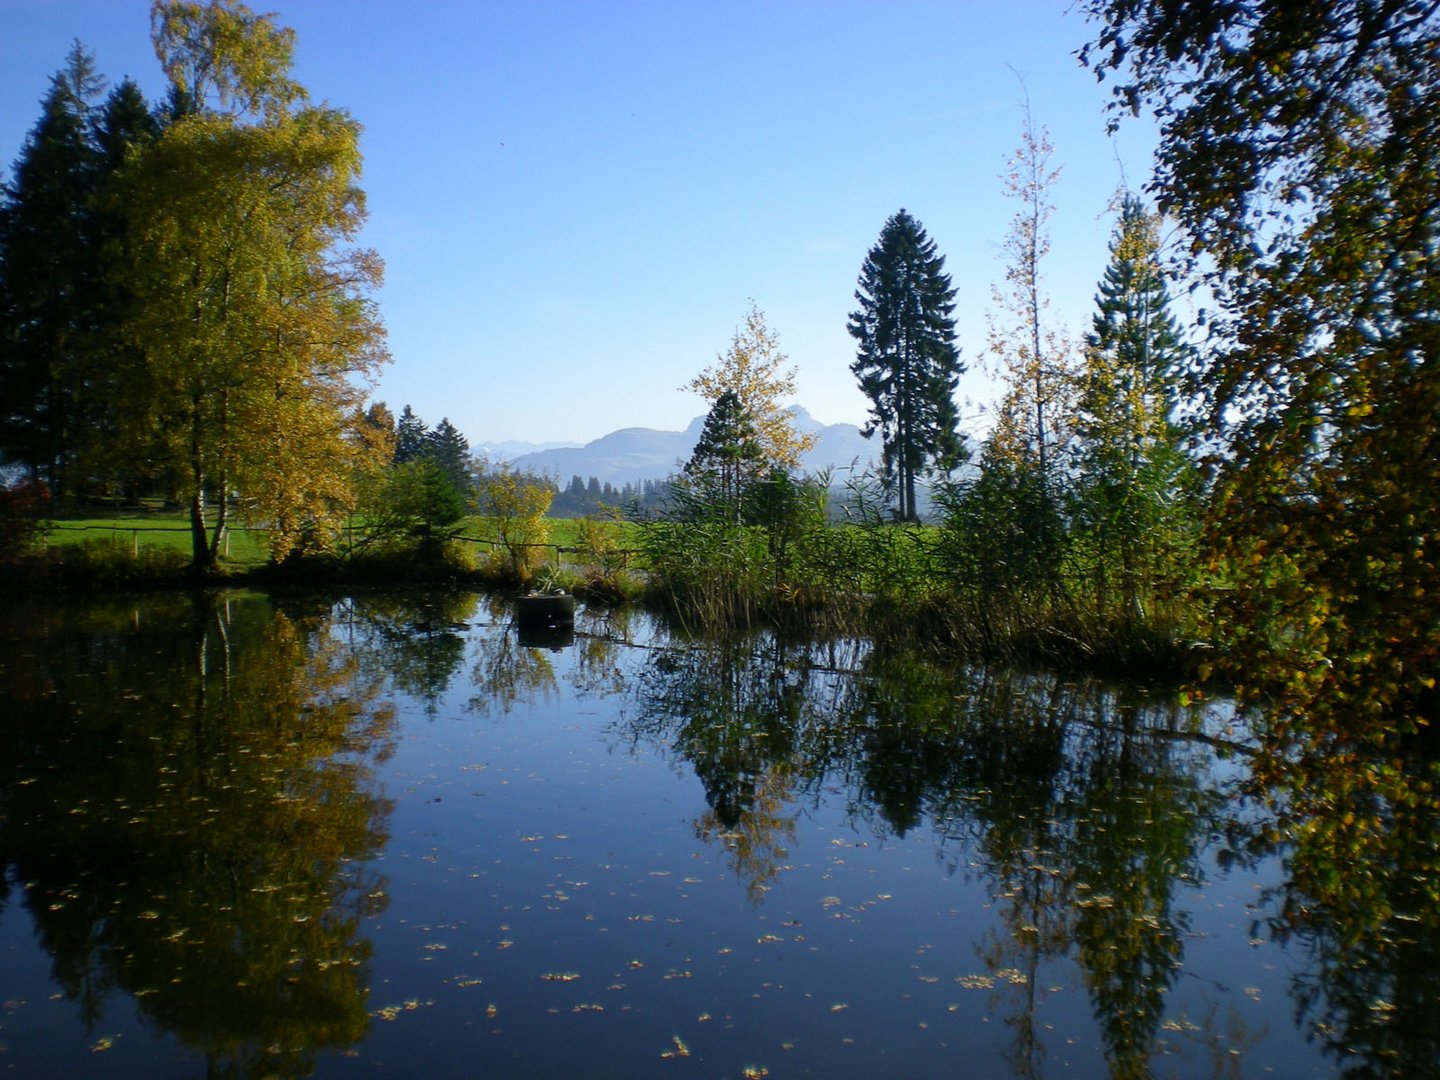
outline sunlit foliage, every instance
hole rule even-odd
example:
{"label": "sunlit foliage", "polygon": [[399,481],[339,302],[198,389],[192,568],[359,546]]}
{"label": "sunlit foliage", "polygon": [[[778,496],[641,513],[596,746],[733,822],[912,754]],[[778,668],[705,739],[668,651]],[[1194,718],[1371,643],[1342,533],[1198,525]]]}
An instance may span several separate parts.
{"label": "sunlit foliage", "polygon": [[546,515],[556,490],[548,481],[516,470],[505,464],[491,468],[478,482],[479,510],[484,519],[485,530],[494,541],[491,559],[492,568],[515,584],[529,584],[546,560],[550,526]]}
{"label": "sunlit foliage", "polygon": [[815,436],[796,431],[791,411],[781,402],[796,393],[794,366],[787,367],[788,359],[780,349],[778,335],[768,327],[763,311],[752,302],[742,327],[736,328],[729,350],[683,387],[700,395],[711,403],[712,413],[727,392],[733,394],[755,428],[755,436],[762,460],[791,469],[798,468],[803,455],[813,446]]}
{"label": "sunlit foliage", "polygon": [[1115,77],[1116,111],[1152,111],[1162,126],[1154,186],[1160,206],[1187,230],[1216,305],[1206,357],[1194,380],[1218,443],[1211,522],[1212,573],[1234,586],[1219,594],[1215,634],[1228,645],[1246,698],[1263,698],[1285,732],[1342,753],[1359,741],[1398,750],[1437,719],[1440,633],[1435,620],[1440,570],[1434,549],[1440,522],[1440,457],[1434,444],[1440,413],[1440,286],[1434,269],[1440,229],[1440,6],[1427,0],[1380,0],[1151,4],[1132,0],[1094,0],[1085,7],[1102,24],[1086,58],[1100,75]]}
{"label": "sunlit foliage", "polygon": [[1087,337],[1075,419],[1078,465],[1075,495],[1077,524],[1089,549],[1095,603],[1101,612],[1142,619],[1156,591],[1175,596],[1185,584],[1194,549],[1192,534],[1200,495],[1197,471],[1186,453],[1185,434],[1179,423],[1179,380],[1193,354],[1175,323],[1159,254],[1158,218],[1128,192],[1121,200],[1120,218],[1111,242],[1111,262],[1102,278],[1091,332]]}
{"label": "sunlit foliage", "polygon": [[[155,476],[168,477],[189,508],[196,570],[213,567],[232,496],[246,520],[270,526],[277,560],[353,506],[351,485],[363,444],[349,435],[368,379],[385,359],[382,328],[369,293],[381,280],[381,264],[375,253],[349,246],[364,219],[357,123],[339,109],[299,105],[304,96],[288,78],[289,37],[239,5],[156,4],[156,47],[171,74],[174,99],[188,108],[124,168],[112,196],[125,218],[123,273],[132,298],[122,334],[134,348],[119,386],[121,425],[113,451],[118,462],[146,460]],[[218,504],[213,525],[206,518],[207,496]],[[218,107],[207,107],[207,87],[218,91]]]}

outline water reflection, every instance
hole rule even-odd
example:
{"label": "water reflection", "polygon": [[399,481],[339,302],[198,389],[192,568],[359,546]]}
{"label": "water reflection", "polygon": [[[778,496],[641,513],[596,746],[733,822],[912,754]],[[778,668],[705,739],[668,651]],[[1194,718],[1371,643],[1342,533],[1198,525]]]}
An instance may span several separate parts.
{"label": "water reflection", "polygon": [[[1177,891],[1203,888],[1208,854],[1235,855],[1220,839],[1246,847],[1253,861],[1288,852],[1293,876],[1272,890],[1260,911],[1275,936],[1303,940],[1317,962],[1291,984],[1300,1023],[1346,1062],[1348,1075],[1440,1075],[1434,1012],[1440,1001],[1436,872],[1440,844],[1433,799],[1423,798],[1364,842],[1334,835],[1339,825],[1313,813],[1336,798],[1317,775],[1306,782],[1310,811],[1287,804],[1283,828],[1246,801],[1243,770],[1216,770],[1213,754],[1254,753],[1222,732],[1204,731],[1201,714],[1057,676],[981,670],[946,672],[905,657],[879,654],[853,643],[824,646],[760,639],[678,645],[654,655],[638,679],[639,710],[622,728],[626,738],[651,741],[686,762],[703,784],[710,811],[695,823],[697,836],[724,844],[753,901],[758,903],[785,863],[805,791],[843,788],[854,816],[881,837],[928,827],[950,871],[987,881],[1001,919],[980,947],[998,1013],[1013,1032],[1009,1063],[1016,1076],[1040,1076],[1051,1049],[1044,1042],[1042,965],[1066,956],[1079,966],[1113,1077],[1148,1077],[1166,1055],[1199,1054],[1212,1061],[1215,1075],[1237,1075],[1246,1049],[1260,1037],[1234,1010],[1177,1011],[1169,999],[1184,968],[1190,916],[1176,904]],[[1354,806],[1338,820],[1353,833]]]}
{"label": "water reflection", "polygon": [[[1262,857],[1278,849],[1284,853],[1288,873],[1285,883],[1267,898],[1268,931],[1307,954],[1310,963],[1295,976],[1291,989],[1298,1024],[1340,1063],[1345,1077],[1440,1076],[1440,895],[1440,764],[1376,759],[1361,748],[1340,755],[1304,756],[1289,762],[1285,798],[1268,807],[1269,813],[1238,835],[1244,858]],[[1274,763],[1261,762],[1261,769],[1273,773]]]}
{"label": "water reflection", "polygon": [[[375,872],[395,814],[377,775],[399,740],[397,702],[413,702],[419,730],[434,733],[448,717],[497,735],[504,717],[557,712],[568,727],[593,710],[608,746],[667,761],[700,790],[678,827],[713,850],[761,919],[821,811],[838,807],[857,836],[931,853],[944,880],[982,889],[988,912],[971,941],[976,970],[955,981],[988,995],[987,1018],[1003,1026],[1010,1074],[1038,1077],[1064,1060],[1077,1031],[1100,1046],[1110,1076],[1240,1075],[1261,1037],[1312,1040],[1350,1077],[1440,1075],[1440,830],[1437,771],[1354,756],[1287,762],[1287,785],[1256,791],[1248,777],[1281,773],[1221,715],[1088,681],[980,668],[948,670],[856,640],[796,641],[773,635],[693,641],[629,611],[582,611],[568,641],[522,637],[503,601],[459,594],[302,599],[166,597],[15,614],[0,623],[0,673],[9,704],[0,732],[0,874],[0,903],[22,903],[51,962],[56,986],[94,1029],[119,994],[222,1075],[307,1075],[327,1049],[343,1050],[367,1039],[374,957],[371,941],[392,886]],[[1287,945],[1288,983],[1267,1012],[1234,1007],[1259,988],[1227,986],[1228,969],[1215,961],[1201,897],[1232,870],[1264,880],[1226,957],[1271,939]],[[449,850],[458,880],[479,881],[492,864],[523,876],[525,866],[480,828],[508,828],[479,752],[467,760],[467,798],[429,801],[425,827],[470,838]],[[593,854],[565,838],[565,882],[605,877],[623,862],[610,835]],[[545,918],[565,907],[549,884]],[[464,850],[484,853],[474,868],[459,861]],[[518,784],[528,764],[495,781]]]}
{"label": "water reflection", "polygon": [[464,660],[466,645],[465,633],[478,614],[481,599],[474,593],[436,593],[420,595],[369,594],[347,598],[336,606],[336,616],[344,625],[346,642],[366,663],[366,669],[376,678],[388,677],[396,688],[420,700],[428,714],[433,715]]}
{"label": "water reflection", "polygon": [[350,1046],[365,1035],[370,945],[359,933],[360,919],[386,905],[386,882],[364,868],[384,841],[389,804],[372,790],[368,767],[389,749],[391,710],[345,648],[329,635],[328,610],[249,597],[221,601],[178,596],[134,605],[96,605],[64,622],[38,609],[6,624],[3,669],[9,706],[0,735],[0,862],[11,880],[24,883],[23,902],[52,961],[55,982],[93,1028],[115,990],[133,995],[143,1015],[202,1056],[213,1076],[307,1075],[320,1048]]}

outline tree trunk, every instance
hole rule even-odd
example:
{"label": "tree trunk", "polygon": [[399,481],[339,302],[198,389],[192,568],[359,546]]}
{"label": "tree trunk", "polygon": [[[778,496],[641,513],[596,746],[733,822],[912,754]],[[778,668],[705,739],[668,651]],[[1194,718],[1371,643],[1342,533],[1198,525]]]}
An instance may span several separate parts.
{"label": "tree trunk", "polygon": [[201,453],[202,439],[202,424],[199,395],[192,395],[192,435],[190,449],[191,482],[192,488],[190,500],[190,521],[192,545],[192,573],[198,577],[206,575],[214,566],[204,518],[205,502],[204,490],[206,479]]}

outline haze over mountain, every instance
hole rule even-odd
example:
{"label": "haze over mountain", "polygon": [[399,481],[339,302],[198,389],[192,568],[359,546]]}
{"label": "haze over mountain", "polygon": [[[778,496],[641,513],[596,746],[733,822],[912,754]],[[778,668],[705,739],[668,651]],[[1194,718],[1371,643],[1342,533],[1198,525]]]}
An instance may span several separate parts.
{"label": "haze over mountain", "polygon": [[[562,485],[575,475],[618,485],[663,478],[679,471],[690,456],[702,430],[704,415],[695,418],[684,431],[667,431],[638,427],[624,428],[610,433],[579,447],[554,447],[520,454],[509,459],[516,468],[553,477]],[[840,473],[855,464],[864,469],[879,453],[879,442],[865,439],[855,424],[820,424],[801,406],[791,408],[797,430],[817,435],[815,446],[802,460],[802,471],[812,474],[828,468]]]}

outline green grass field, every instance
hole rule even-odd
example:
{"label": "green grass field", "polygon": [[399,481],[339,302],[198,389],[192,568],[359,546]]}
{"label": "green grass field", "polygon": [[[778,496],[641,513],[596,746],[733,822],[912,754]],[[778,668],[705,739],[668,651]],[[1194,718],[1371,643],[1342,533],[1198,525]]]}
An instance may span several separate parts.
{"label": "green grass field", "polygon": [[[50,523],[46,542],[53,547],[100,541],[126,546],[133,551],[153,549],[173,550],[188,555],[192,547],[187,517],[181,512],[115,517],[62,519]],[[239,566],[253,566],[263,564],[269,556],[267,535],[264,531],[234,528],[229,530],[228,551],[222,551],[222,561]]]}
{"label": "green grass field", "polygon": [[[182,511],[156,511],[109,517],[66,518],[50,522],[46,543],[53,548],[90,542],[105,542],[134,551],[162,549],[189,555],[191,542],[187,515]],[[222,564],[243,568],[263,565],[269,558],[268,534],[265,530],[231,526],[227,550],[222,551]],[[547,519],[550,529],[548,544],[562,548],[573,548],[577,545],[580,523],[574,519]],[[487,539],[495,533],[483,517],[465,518],[462,536]],[[634,547],[634,526],[627,522],[620,522],[620,547]],[[573,561],[567,554],[564,561]]]}

